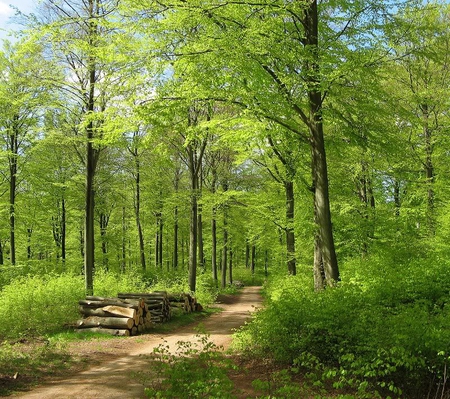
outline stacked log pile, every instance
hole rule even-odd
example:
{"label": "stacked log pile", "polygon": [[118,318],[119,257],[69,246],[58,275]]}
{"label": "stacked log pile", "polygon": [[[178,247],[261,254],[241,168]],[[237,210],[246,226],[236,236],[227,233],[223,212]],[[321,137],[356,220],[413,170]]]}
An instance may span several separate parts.
{"label": "stacked log pile", "polygon": [[89,296],[84,300],[79,300],[79,311],[84,317],[77,322],[77,328],[90,331],[101,332],[119,336],[125,336],[136,335],[143,332],[151,327],[151,315],[143,299],[139,298],[128,299],[108,298],[93,296]]}
{"label": "stacked log pile", "polygon": [[151,315],[151,319],[152,323],[162,323],[168,321],[172,316],[171,308],[168,296],[166,291],[156,291],[151,293],[119,293],[118,296],[120,299],[127,300],[134,300],[138,298],[142,298],[143,299],[148,310]]}
{"label": "stacked log pile", "polygon": [[168,296],[171,307],[183,309],[183,312],[188,313],[193,312],[197,310],[197,305],[195,297],[194,297],[188,293],[183,293],[179,294],[171,294]]}

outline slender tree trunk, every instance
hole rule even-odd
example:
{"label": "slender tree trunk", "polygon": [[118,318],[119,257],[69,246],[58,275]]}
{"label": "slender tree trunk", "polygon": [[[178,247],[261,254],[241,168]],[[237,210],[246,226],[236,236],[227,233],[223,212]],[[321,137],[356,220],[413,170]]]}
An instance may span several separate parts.
{"label": "slender tree trunk", "polygon": [[178,221],[178,208],[179,207],[175,206],[174,211],[174,221],[173,242],[173,268],[176,269],[178,268],[178,228],[179,230]]}
{"label": "slender tree trunk", "polygon": [[251,247],[251,273],[253,276],[255,272],[256,258],[256,247],[254,243],[253,243]]}
{"label": "slender tree trunk", "polygon": [[66,259],[66,204],[64,196],[61,201],[61,256],[63,267],[64,267]]}
{"label": "slender tree trunk", "polygon": [[18,146],[19,148],[18,139],[19,134],[18,121],[18,116],[14,116],[10,136],[9,135],[10,155],[8,156],[9,166],[9,214],[10,236],[10,261],[12,265],[16,265],[16,253],[15,230],[15,204],[17,188],[18,154]]}
{"label": "slender tree trunk", "polygon": [[227,219],[226,210],[224,210],[224,217],[223,224],[224,222],[223,233],[223,240],[222,257],[221,264],[222,268],[221,273],[221,285],[222,289],[226,287],[227,265],[228,242],[228,238]]}
{"label": "slender tree trunk", "polygon": [[286,238],[287,260],[288,272],[292,275],[296,275],[295,243],[294,222],[294,185],[292,181],[285,181],[284,183],[286,199]]}
{"label": "slender tree trunk", "polygon": [[[212,272],[212,276],[215,283],[216,287],[218,286],[218,282],[217,259],[217,223],[216,218],[217,214],[217,210],[214,205],[212,210],[211,233],[211,252]],[[211,169],[212,177],[211,188],[213,196],[216,192],[217,178],[217,170],[214,162]]]}
{"label": "slender tree trunk", "polygon": [[110,216],[102,212],[101,211],[99,218],[99,223],[101,238],[102,258],[102,262],[103,266],[107,271],[108,267],[108,255],[107,234],[107,230],[109,222],[109,218]]}
{"label": "slender tree trunk", "polygon": [[324,267],[327,286],[333,286],[339,279],[339,272],[333,237],[329,199],[328,177],[326,156],[324,140],[322,114],[322,93],[320,90],[320,79],[318,47],[318,19],[317,0],[313,0],[305,10],[305,17],[304,21],[305,29],[304,45],[310,52],[310,58],[305,62],[305,66],[307,73],[306,78],[308,86],[309,109],[310,113],[308,126],[310,134],[310,141],[312,153],[313,180],[314,182],[314,201],[316,213],[316,220],[319,237],[320,250]]}
{"label": "slender tree trunk", "polygon": [[216,210],[214,206],[213,211],[213,215],[211,223],[211,236],[212,241],[211,246],[212,244],[211,252],[212,272],[212,276],[215,283],[216,287],[218,286],[218,281],[217,260],[217,229],[216,214]]}
{"label": "slender tree trunk", "polygon": [[250,239],[246,238],[246,242],[245,257],[245,265],[246,269],[248,269],[250,264],[250,245],[249,240]]}
{"label": "slender tree trunk", "polygon": [[230,285],[233,284],[233,249],[230,241],[229,246],[229,283]]}
{"label": "slender tree trunk", "polygon": [[[197,237],[198,243],[198,266],[204,271],[205,267],[203,234],[203,230],[202,209],[202,204],[200,201],[198,204],[198,218],[197,222],[198,222],[197,232],[198,238]],[[200,161],[199,166],[199,194],[201,196],[203,181],[202,183],[203,175],[202,177],[203,171],[202,164]]]}
{"label": "slender tree trunk", "polygon": [[141,201],[140,196],[141,192],[140,181],[141,176],[140,173],[140,166],[139,153],[136,147],[132,152],[135,162],[135,214],[136,222],[138,233],[139,244],[140,258],[141,267],[145,272],[146,268],[145,247],[143,231],[141,221],[140,209]]}
{"label": "slender tree trunk", "polygon": [[31,242],[32,234],[33,231],[32,228],[27,228],[27,260],[31,260],[32,256]]}
{"label": "slender tree trunk", "polygon": [[314,287],[315,291],[319,291],[323,290],[326,286],[326,281],[324,268],[322,256],[321,252],[320,237],[316,231],[314,242],[314,265],[313,269],[314,279]]}
{"label": "slender tree trunk", "polygon": [[394,199],[395,213],[396,217],[399,217],[400,215],[401,202],[400,193],[400,183],[399,181],[395,179],[393,185],[394,193]]}
{"label": "slender tree trunk", "polygon": [[[80,244],[79,248],[82,260],[83,258],[84,260],[84,250],[85,246],[84,241],[84,228],[81,226],[80,225],[79,232],[79,244]],[[84,270],[84,264],[83,266],[83,272]]]}
{"label": "slender tree trunk", "polygon": [[155,266],[156,268],[159,267],[160,263],[159,254],[159,248],[160,232],[159,227],[160,219],[157,213],[156,218],[156,224],[155,243]]}
{"label": "slender tree trunk", "polygon": [[159,264],[162,269],[163,265],[163,228],[164,226],[162,218],[162,213],[160,218],[159,225],[159,246],[157,250],[158,250],[159,254],[158,259],[159,257]]}
{"label": "slender tree trunk", "polygon": [[0,265],[4,265],[4,245],[2,241],[0,241]]}
{"label": "slender tree trunk", "polygon": [[[99,154],[99,150],[95,149],[93,144],[94,134],[94,123],[92,120],[87,123],[86,132],[87,143],[86,146],[86,173],[85,216],[85,250],[84,256],[85,278],[85,289],[87,295],[93,295],[94,289],[95,248],[94,221],[95,221],[94,184],[95,175]],[[89,116],[95,112],[95,99],[96,71],[95,55],[89,55],[88,64],[89,78],[87,107],[86,114]],[[89,19],[89,37],[88,42],[90,50],[93,50],[96,44],[97,28],[97,23],[95,18]],[[95,17],[94,6],[94,0],[89,0],[89,15]]]}
{"label": "slender tree trunk", "polygon": [[126,233],[127,229],[126,222],[126,208],[124,205],[122,208],[122,251],[121,268],[121,272],[125,274],[126,268]]}
{"label": "slender tree trunk", "polygon": [[194,174],[191,178],[191,184],[192,190],[191,194],[190,227],[189,257],[189,286],[191,291],[195,293],[196,285],[197,259],[197,226],[198,228],[197,219],[197,180]]}
{"label": "slender tree trunk", "polygon": [[435,197],[434,184],[435,180],[433,160],[432,158],[433,154],[432,129],[431,130],[429,119],[430,117],[428,104],[422,104],[421,108],[422,112],[423,126],[423,135],[425,139],[425,160],[424,164],[427,189],[427,217],[428,231],[431,236],[435,235],[435,216],[434,207]]}

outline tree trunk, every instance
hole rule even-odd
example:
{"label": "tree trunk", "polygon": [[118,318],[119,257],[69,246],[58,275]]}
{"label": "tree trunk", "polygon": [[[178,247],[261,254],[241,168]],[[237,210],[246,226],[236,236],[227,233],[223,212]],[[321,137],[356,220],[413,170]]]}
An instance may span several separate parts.
{"label": "tree trunk", "polygon": [[4,245],[2,241],[0,239],[0,265],[4,265]]}
{"label": "tree trunk", "polygon": [[64,266],[65,265],[66,257],[66,204],[64,196],[61,201],[61,257],[63,265]]}
{"label": "tree trunk", "polygon": [[13,119],[13,124],[11,128],[11,132],[9,136],[10,154],[8,155],[9,167],[9,213],[10,235],[10,261],[12,265],[16,265],[16,253],[15,230],[15,204],[17,187],[18,155],[18,149],[19,145],[18,140],[19,131],[18,122],[19,118],[16,114]]}
{"label": "tree trunk", "polygon": [[247,270],[249,268],[250,260],[250,245],[249,240],[250,239],[246,238],[246,242],[245,259],[245,266]]}
{"label": "tree trunk", "polygon": [[124,205],[122,208],[122,251],[121,268],[121,272],[124,273],[126,269],[126,233],[127,229],[126,222],[126,208]]}
{"label": "tree trunk", "polygon": [[216,287],[218,286],[218,282],[217,261],[217,229],[216,214],[216,210],[214,206],[213,211],[213,215],[211,223],[211,238],[212,242],[211,243],[212,247],[211,250],[212,272],[212,276],[215,283]]}
{"label": "tree trunk", "polygon": [[[86,126],[86,173],[85,216],[85,250],[84,256],[85,278],[85,287],[87,295],[91,295],[94,289],[93,280],[95,264],[95,246],[94,223],[95,218],[94,187],[94,180],[99,153],[99,150],[95,149],[93,143],[94,135],[94,123],[91,119]],[[89,81],[88,86],[88,94],[86,114],[88,117],[95,112],[95,101],[96,69],[95,56],[91,54],[88,60]],[[89,35],[88,42],[90,49],[94,49],[97,33],[97,23],[94,17],[89,20]],[[89,0],[89,15],[95,17],[94,8],[94,0]]]}
{"label": "tree trunk", "polygon": [[140,181],[140,165],[139,154],[137,148],[136,148],[131,152],[134,157],[135,163],[135,215],[139,241],[140,261],[142,270],[146,271],[146,264],[145,251],[144,238],[142,226],[140,216],[140,202],[141,204],[140,196],[141,192]]}
{"label": "tree trunk", "polygon": [[313,269],[314,281],[314,287],[315,291],[319,291],[323,290],[326,286],[326,281],[323,262],[321,251],[320,238],[318,232],[316,232],[314,242],[314,265]]}
{"label": "tree trunk", "polygon": [[284,183],[286,199],[286,239],[287,259],[288,273],[292,275],[296,275],[295,243],[294,222],[294,185],[292,181],[285,181]]}
{"label": "tree trunk", "polygon": [[162,269],[163,265],[163,228],[164,226],[162,218],[162,213],[160,213],[159,228],[159,245],[158,249],[157,249],[159,253],[158,257],[159,261],[159,264]]}
{"label": "tree trunk", "polygon": [[227,219],[226,210],[224,210],[224,218],[223,237],[223,241],[221,269],[221,286],[223,290],[226,286],[227,266],[228,241]]}
{"label": "tree trunk", "polygon": [[[203,233],[202,207],[202,203],[198,203],[198,218],[197,223],[198,221],[197,233],[198,239],[197,237],[198,245],[198,265],[203,271],[205,268],[204,250]],[[198,166],[199,170],[198,172],[199,196],[202,194],[203,178],[202,174],[203,174],[202,162],[200,161]]]}
{"label": "tree trunk", "polygon": [[421,106],[423,123],[423,135],[425,139],[425,160],[424,164],[427,190],[427,219],[428,231],[431,237],[435,235],[435,218],[434,205],[435,199],[434,184],[435,180],[433,160],[432,158],[433,154],[432,131],[429,121],[430,116],[429,113],[428,104],[422,104]]}
{"label": "tree trunk", "polygon": [[179,207],[175,206],[174,211],[174,217],[173,246],[173,268],[176,269],[178,268],[178,227],[179,229],[178,222],[178,208]]}
{"label": "tree trunk", "polygon": [[256,256],[256,247],[254,243],[253,243],[251,247],[251,273],[253,276],[255,272]]}
{"label": "tree trunk", "polygon": [[320,251],[324,267],[327,286],[333,286],[339,279],[339,272],[333,237],[329,199],[329,195],[327,165],[324,140],[322,114],[322,94],[320,90],[320,79],[318,45],[318,21],[317,0],[313,0],[305,10],[305,32],[304,45],[310,52],[310,56],[305,63],[305,67],[307,72],[306,79],[308,86],[309,110],[309,121],[308,125],[310,136],[310,142],[312,153],[312,160],[314,191],[314,201],[316,213],[316,220],[319,237]]}
{"label": "tree trunk", "polygon": [[233,249],[230,241],[229,250],[229,283],[230,285],[233,284]]}
{"label": "tree trunk", "polygon": [[[93,295],[93,290],[94,258],[94,247],[95,243],[94,230],[94,191],[93,187],[94,183],[95,167],[95,151],[92,147],[92,143],[90,140],[87,144],[87,154],[86,177],[86,191],[85,198],[86,202],[85,207],[85,232],[84,241],[85,247],[84,251],[85,265],[85,287],[87,295]],[[92,140],[92,126],[88,135],[88,139]]]}
{"label": "tree trunk", "polygon": [[195,293],[196,285],[197,259],[197,197],[197,184],[195,175],[191,177],[191,185],[192,189],[191,196],[190,224],[190,231],[189,254],[189,286],[191,291]]}
{"label": "tree trunk", "polygon": [[102,255],[103,261],[103,265],[106,270],[108,269],[108,258],[107,237],[107,229],[109,222],[109,215],[105,214],[106,213],[101,212],[99,218],[99,223],[101,238]]}
{"label": "tree trunk", "polygon": [[30,260],[32,257],[31,240],[32,236],[32,232],[33,232],[32,228],[27,228],[27,260]]}
{"label": "tree trunk", "polygon": [[[217,214],[217,210],[214,205],[212,210],[211,233],[211,252],[212,272],[212,276],[216,287],[218,287],[218,283],[217,260],[217,223],[216,218]],[[211,189],[213,196],[216,192],[216,187],[218,178],[217,177],[217,170],[215,162],[212,163],[211,172],[212,176]]]}
{"label": "tree trunk", "polygon": [[156,224],[155,243],[155,266],[156,268],[159,267],[160,263],[159,256],[159,241],[160,237],[159,226],[160,220],[158,214],[156,216]]}

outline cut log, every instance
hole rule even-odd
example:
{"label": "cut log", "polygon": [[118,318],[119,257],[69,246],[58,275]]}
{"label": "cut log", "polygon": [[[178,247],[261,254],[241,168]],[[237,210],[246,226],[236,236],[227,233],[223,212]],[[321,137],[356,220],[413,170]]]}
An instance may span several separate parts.
{"label": "cut log", "polygon": [[128,318],[134,318],[137,316],[137,312],[135,309],[131,308],[127,308],[120,306],[113,305],[109,305],[102,308],[105,312],[109,313],[116,316],[120,316]]}
{"label": "cut log", "polygon": [[140,302],[136,301],[133,303],[128,302],[130,301],[123,301],[111,299],[107,299],[109,300],[100,301],[88,300],[80,300],[78,303],[83,306],[87,307],[96,308],[102,308],[106,306],[118,306],[135,309],[137,310],[139,307],[139,303]]}
{"label": "cut log", "polygon": [[134,320],[131,318],[109,317],[104,317],[90,316],[90,317],[77,321],[78,328],[103,327],[109,328],[126,329],[131,329],[134,324]]}

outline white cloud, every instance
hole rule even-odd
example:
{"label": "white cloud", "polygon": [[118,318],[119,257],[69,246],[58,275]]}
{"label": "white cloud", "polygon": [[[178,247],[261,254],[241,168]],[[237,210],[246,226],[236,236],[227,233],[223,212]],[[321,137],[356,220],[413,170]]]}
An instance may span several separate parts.
{"label": "white cloud", "polygon": [[14,12],[14,10],[10,7],[8,3],[4,3],[3,1],[0,1],[0,17],[7,17],[13,14]]}

